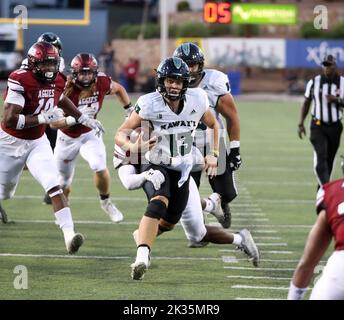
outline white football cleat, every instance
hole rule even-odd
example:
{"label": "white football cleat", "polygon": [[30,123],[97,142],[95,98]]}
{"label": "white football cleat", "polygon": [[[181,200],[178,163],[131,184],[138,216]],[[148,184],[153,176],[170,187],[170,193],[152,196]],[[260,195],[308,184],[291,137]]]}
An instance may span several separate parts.
{"label": "white football cleat", "polygon": [[258,268],[260,257],[259,251],[255,243],[249,230],[245,229],[243,229],[238,233],[242,236],[242,241],[238,248],[239,249],[245,252],[245,253],[249,258],[250,261],[252,261],[253,265]]}
{"label": "white football cleat", "polygon": [[213,215],[218,221],[222,226],[223,224],[225,219],[223,209],[222,211],[221,202],[221,198],[219,194],[217,193],[212,193],[208,198],[213,204],[213,210],[209,211],[209,213]]}
{"label": "white football cleat", "polygon": [[148,267],[145,262],[135,261],[135,263],[131,264],[131,270],[132,268],[131,275],[132,279],[135,280],[142,280],[146,271],[148,268]]}
{"label": "white football cleat", "polygon": [[100,200],[101,208],[108,214],[110,218],[113,222],[118,223],[122,221],[124,217],[123,216],[123,215],[113,204],[109,198],[108,199],[102,200]]}
{"label": "white football cleat", "polygon": [[73,236],[69,238],[65,238],[65,240],[66,248],[69,254],[75,254],[84,242],[84,237],[82,234],[78,233],[77,233]]}

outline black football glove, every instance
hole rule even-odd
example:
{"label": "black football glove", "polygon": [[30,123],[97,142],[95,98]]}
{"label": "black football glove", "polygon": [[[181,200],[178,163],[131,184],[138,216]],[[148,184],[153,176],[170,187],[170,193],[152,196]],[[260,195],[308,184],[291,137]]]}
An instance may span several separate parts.
{"label": "black football glove", "polygon": [[235,148],[231,148],[230,150],[230,154],[228,155],[229,165],[230,169],[234,171],[239,169],[242,163],[242,159],[241,159],[239,147]]}

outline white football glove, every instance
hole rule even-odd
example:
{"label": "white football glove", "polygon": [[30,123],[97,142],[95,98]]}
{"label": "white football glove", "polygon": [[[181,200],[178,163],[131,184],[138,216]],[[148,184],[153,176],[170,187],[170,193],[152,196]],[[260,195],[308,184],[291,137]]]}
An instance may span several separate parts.
{"label": "white football glove", "polygon": [[149,169],[151,170],[145,172],[145,178],[146,180],[151,182],[156,190],[159,190],[161,186],[165,181],[165,177],[164,176],[160,171],[152,169]]}
{"label": "white football glove", "polygon": [[57,107],[54,107],[54,108],[47,110],[48,111],[42,110],[38,116],[38,120],[39,124],[48,124],[62,120],[64,117],[63,110]]}
{"label": "white football glove", "polygon": [[102,125],[99,120],[89,118],[89,117],[83,114],[77,119],[78,123],[79,123],[92,129],[95,130],[95,135],[99,137],[101,136],[101,134],[105,132],[105,131]]}

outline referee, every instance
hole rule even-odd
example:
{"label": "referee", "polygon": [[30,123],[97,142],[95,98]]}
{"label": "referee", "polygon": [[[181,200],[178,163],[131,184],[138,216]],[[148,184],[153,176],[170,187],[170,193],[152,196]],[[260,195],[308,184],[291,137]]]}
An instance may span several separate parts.
{"label": "referee", "polygon": [[309,111],[310,106],[312,101],[311,115],[312,117],[310,125],[310,140],[314,149],[314,170],[318,181],[318,185],[321,186],[329,181],[331,176],[335,157],[340,144],[340,139],[343,128],[341,121],[343,113],[344,83],[344,78],[337,73],[337,68],[335,56],[327,55],[322,62],[323,74],[316,76],[307,83],[305,94],[305,100],[302,107],[298,127],[298,134],[301,140],[306,133],[304,125],[304,121]]}

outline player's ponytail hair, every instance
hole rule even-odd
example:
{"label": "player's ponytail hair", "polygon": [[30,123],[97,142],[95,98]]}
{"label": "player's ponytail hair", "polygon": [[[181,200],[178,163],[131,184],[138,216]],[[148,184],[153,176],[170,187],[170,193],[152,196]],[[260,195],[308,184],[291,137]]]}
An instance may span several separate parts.
{"label": "player's ponytail hair", "polygon": [[[92,85],[86,88],[82,88],[81,93],[80,91],[79,99],[85,98],[93,96],[96,91],[97,91],[97,86],[95,81]],[[74,86],[76,86],[75,82],[72,77],[68,77],[68,80],[65,87],[64,91],[64,95],[68,97],[70,97],[73,90]]]}

